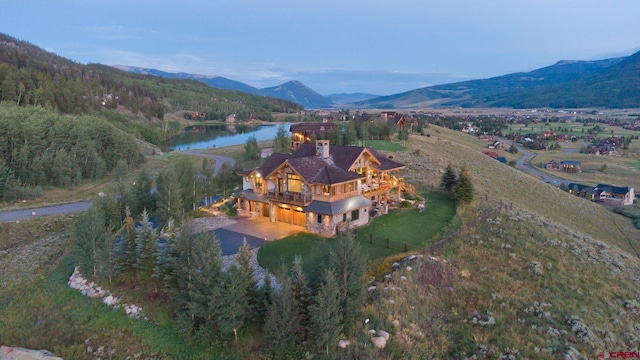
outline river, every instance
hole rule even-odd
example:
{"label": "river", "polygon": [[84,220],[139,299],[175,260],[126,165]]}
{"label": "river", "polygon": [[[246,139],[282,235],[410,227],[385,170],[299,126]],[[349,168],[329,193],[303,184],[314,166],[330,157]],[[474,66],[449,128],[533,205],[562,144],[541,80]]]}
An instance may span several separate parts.
{"label": "river", "polygon": [[[255,136],[257,141],[272,140],[275,136],[277,131],[278,125],[257,125],[253,126],[241,125],[236,125],[232,126],[226,125],[197,125],[186,128],[183,134],[173,139],[171,146],[173,150],[205,149],[209,148],[230,146],[244,144],[250,136]],[[284,125],[288,135],[290,124],[285,122]]]}

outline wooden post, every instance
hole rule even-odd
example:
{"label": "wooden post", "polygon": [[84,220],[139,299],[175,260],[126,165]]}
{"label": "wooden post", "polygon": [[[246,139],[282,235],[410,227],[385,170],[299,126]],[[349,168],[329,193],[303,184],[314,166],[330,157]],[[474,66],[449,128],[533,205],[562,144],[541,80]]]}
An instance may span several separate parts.
{"label": "wooden post", "polygon": [[407,244],[405,241],[404,246],[404,252],[407,252]]}
{"label": "wooden post", "polygon": [[372,233],[370,233],[369,237],[369,241],[371,245],[373,242],[373,237]]}
{"label": "wooden post", "polygon": [[389,238],[387,238],[386,241],[386,247],[389,248]]}

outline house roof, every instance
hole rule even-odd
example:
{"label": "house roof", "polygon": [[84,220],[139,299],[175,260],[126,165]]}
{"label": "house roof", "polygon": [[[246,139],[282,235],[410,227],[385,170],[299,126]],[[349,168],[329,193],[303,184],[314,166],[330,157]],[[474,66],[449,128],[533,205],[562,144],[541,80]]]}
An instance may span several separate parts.
{"label": "house roof", "polygon": [[336,128],[336,124],[332,122],[306,122],[294,124],[290,126],[290,132],[304,135],[306,137],[314,137],[317,139],[323,139],[327,137],[330,132]]}
{"label": "house roof", "polygon": [[290,167],[296,172],[308,183],[333,184],[344,182],[361,178],[365,176],[347,171],[316,156],[309,156],[307,157],[294,158],[286,160]]}
{"label": "house roof", "polygon": [[605,191],[610,193],[617,194],[625,195],[626,194],[630,191],[630,187],[621,187],[605,184],[599,184],[594,188],[601,191]]}
{"label": "house roof", "polygon": [[578,161],[565,160],[560,162],[561,165],[576,166],[580,166],[582,162]]}
{"label": "house roof", "polygon": [[322,214],[333,215],[339,214],[369,206],[373,203],[368,199],[362,196],[355,196],[352,197],[333,202],[327,202],[315,200],[308,205],[304,207],[305,212],[313,212]]}
{"label": "house roof", "polygon": [[[349,170],[360,156],[366,152],[372,155],[373,169],[384,171],[404,168],[404,165],[391,159],[369,147],[329,145],[329,159],[323,159],[316,155],[315,143],[302,143],[298,149],[291,154],[274,153],[258,168],[254,170],[265,178],[282,166],[286,164],[302,177],[307,183],[335,184],[365,177]],[[247,175],[252,172],[237,172],[241,175]]]}
{"label": "house roof", "polygon": [[578,183],[574,183],[572,182],[567,185],[569,190],[574,190],[572,189],[577,188],[577,191],[580,192],[585,191],[591,194],[593,194],[596,192],[594,187]]}

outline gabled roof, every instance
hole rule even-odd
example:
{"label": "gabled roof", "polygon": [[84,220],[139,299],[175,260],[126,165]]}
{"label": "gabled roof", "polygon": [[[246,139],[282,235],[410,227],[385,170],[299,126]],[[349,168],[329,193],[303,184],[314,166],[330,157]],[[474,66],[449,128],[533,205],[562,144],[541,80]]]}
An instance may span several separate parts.
{"label": "gabled roof", "polygon": [[[316,155],[315,143],[302,143],[298,149],[291,154],[274,153],[258,168],[254,170],[265,178],[281,167],[287,165],[308,183],[333,184],[355,180],[366,177],[349,170],[360,156],[364,153],[370,153],[374,168],[382,171],[405,168],[403,164],[396,162],[368,147],[329,145],[329,159],[323,159]],[[242,175],[248,175],[249,173],[238,172]]]}
{"label": "gabled roof", "polygon": [[625,195],[626,194],[630,191],[630,187],[621,187],[605,184],[599,184],[594,187],[598,190],[603,191],[609,192],[609,193]]}
{"label": "gabled roof", "polygon": [[255,170],[264,177],[270,174],[277,168],[286,160],[293,155],[287,154],[278,153],[274,153],[269,157],[268,157],[262,165]]}
{"label": "gabled roof", "polygon": [[305,122],[301,123],[294,124],[290,126],[290,132],[304,135],[306,137],[314,137],[317,139],[323,139],[327,137],[330,132],[336,128],[336,124],[333,122]]}

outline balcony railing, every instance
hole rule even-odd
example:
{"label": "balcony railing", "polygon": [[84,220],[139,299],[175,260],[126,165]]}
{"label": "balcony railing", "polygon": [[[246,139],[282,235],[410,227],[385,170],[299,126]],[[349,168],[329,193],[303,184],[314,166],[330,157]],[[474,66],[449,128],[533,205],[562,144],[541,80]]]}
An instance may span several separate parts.
{"label": "balcony railing", "polygon": [[379,183],[374,183],[370,186],[366,184],[362,184],[362,189],[364,194],[375,194],[387,191],[389,191],[391,187],[389,183],[377,184]]}
{"label": "balcony railing", "polygon": [[267,195],[268,198],[272,200],[304,206],[309,204],[313,200],[312,195],[308,194],[304,194],[293,192],[283,192],[281,193],[273,191],[269,191]]}

